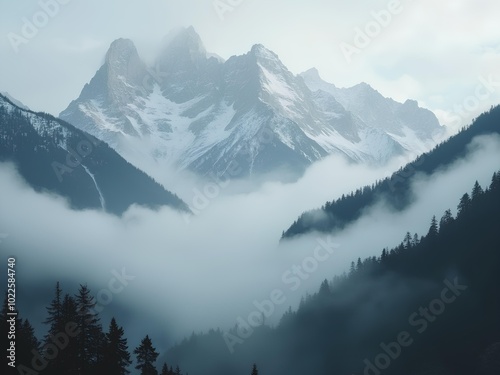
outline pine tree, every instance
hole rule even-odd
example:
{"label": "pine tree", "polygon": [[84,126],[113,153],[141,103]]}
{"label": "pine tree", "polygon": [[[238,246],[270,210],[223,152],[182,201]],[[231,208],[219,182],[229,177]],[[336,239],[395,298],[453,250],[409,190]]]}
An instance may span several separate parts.
{"label": "pine tree", "polygon": [[384,248],[381,255],[381,262],[383,262],[387,261],[388,256],[387,252],[388,251]]}
{"label": "pine tree", "polygon": [[452,223],[453,223],[454,219],[450,209],[449,209],[447,210],[446,210],[443,216],[440,220],[439,229],[440,231],[447,227]]}
{"label": "pine tree", "polygon": [[477,180],[476,179],[472,192],[472,197],[471,195],[472,200],[475,200],[481,196],[484,192],[482,188],[479,184]]}
{"label": "pine tree", "polygon": [[[48,332],[44,339],[45,344],[51,344],[51,336],[55,336],[64,331],[65,325],[63,321],[62,300],[62,292],[59,281],[57,282],[55,288],[55,295],[49,306],[46,308],[48,315],[43,323],[49,325]],[[54,375],[62,375],[66,373],[65,369],[63,367],[64,360],[62,355],[58,355],[57,357],[50,361],[47,368],[47,372]]]}
{"label": "pine tree", "polygon": [[167,363],[164,363],[162,367],[162,369],[160,375],[171,375],[171,374],[168,367]]}
{"label": "pine tree", "polygon": [[31,349],[35,349],[38,350],[40,345],[40,344],[34,333],[34,329],[28,319],[24,319],[21,324],[20,329],[21,333],[21,337],[26,340],[25,343],[30,348],[29,353],[31,353]]}
{"label": "pine tree", "polygon": [[80,333],[78,336],[78,354],[80,375],[93,374],[100,364],[102,357],[104,342],[104,335],[100,324],[98,315],[95,311],[96,304],[94,299],[91,294],[90,290],[85,284],[80,286],[76,299],[78,307],[78,326]]}
{"label": "pine tree", "polygon": [[26,365],[30,364],[33,356],[32,351],[39,352],[40,348],[40,344],[38,340],[35,335],[34,330],[28,319],[19,321],[19,327],[16,335],[17,357],[17,362]]}
{"label": "pine tree", "polygon": [[418,245],[420,241],[419,238],[418,234],[416,233],[415,233],[412,240],[412,246],[414,247]]}
{"label": "pine tree", "polygon": [[355,269],[356,270],[354,261],[352,261],[351,264],[350,268],[349,275],[353,275],[355,273]]}
{"label": "pine tree", "polygon": [[405,236],[403,241],[405,250],[407,250],[411,248],[412,246],[412,238],[410,232],[407,232]]}
{"label": "pine tree", "polygon": [[500,189],[500,170],[499,172],[495,172],[493,175],[491,184],[490,185],[490,190],[492,190],[492,191]]}
{"label": "pine tree", "polygon": [[[54,361],[50,361],[52,366],[52,362],[59,362],[62,370],[62,374],[77,374],[79,366],[78,357],[78,347],[79,343],[78,336],[74,337],[70,337],[68,345]],[[63,299],[61,307],[62,315],[61,319],[64,326],[71,325],[77,326],[79,319],[77,304],[74,298],[68,294],[66,294]]]}
{"label": "pine tree", "polygon": [[470,197],[468,193],[465,193],[461,198],[457,208],[458,208],[458,215],[456,216],[459,216],[466,212],[467,212],[471,205],[471,201]]}
{"label": "pine tree", "polygon": [[127,367],[131,364],[130,357],[128,350],[127,340],[124,336],[124,332],[123,328],[118,326],[114,317],[113,317],[110,324],[108,332],[105,336],[106,340],[104,349],[103,364],[103,371],[108,375],[125,375],[129,373]]}
{"label": "pine tree", "polygon": [[330,287],[327,280],[325,279],[322,283],[320,287],[319,294],[323,296],[331,294],[330,293]]}
{"label": "pine tree", "polygon": [[429,230],[428,235],[429,238],[436,237],[438,234],[438,224],[435,216],[433,216]]}
{"label": "pine tree", "polygon": [[140,375],[157,375],[157,371],[154,364],[159,354],[153,346],[151,340],[148,335],[141,341],[141,345],[134,350],[134,355],[136,353],[137,363],[136,369],[141,370]]}
{"label": "pine tree", "polygon": [[258,375],[258,370],[256,364],[253,364],[252,372],[251,375]]}
{"label": "pine tree", "polygon": [[61,326],[62,320],[62,291],[60,287],[60,283],[57,281],[55,289],[55,295],[48,308],[46,308],[48,315],[47,319],[44,322],[44,324],[51,324],[48,330],[49,334],[55,334],[61,331],[63,327]]}

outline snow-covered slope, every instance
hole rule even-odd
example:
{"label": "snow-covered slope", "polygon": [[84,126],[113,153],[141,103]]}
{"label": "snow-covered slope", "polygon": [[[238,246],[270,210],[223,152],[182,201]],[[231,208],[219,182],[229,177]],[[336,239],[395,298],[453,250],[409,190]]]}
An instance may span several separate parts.
{"label": "snow-covered slope", "polygon": [[135,204],[153,207],[168,205],[179,210],[188,211],[186,204],[173,194],[167,191],[150,177],[126,161],[106,144],[65,122],[43,113],[37,113],[20,108],[4,96],[0,95],[0,162],[10,162],[15,164],[19,173],[31,187],[40,191],[47,191],[65,197],[73,208],[82,209],[101,209],[114,214],[122,214],[131,205]]}
{"label": "snow-covered slope", "polygon": [[[318,91],[306,74],[302,77],[293,75],[273,52],[257,44],[245,55],[231,57],[226,61],[208,54],[194,28],[179,29],[167,36],[154,66],[148,67],[142,62],[131,40],[120,39],[112,43],[103,65],[82,92],[61,114],[61,118],[107,142],[128,160],[137,165],[149,160],[204,174],[214,173],[220,175],[232,170],[238,176],[271,172],[280,169],[299,174],[311,163],[333,153],[341,154],[358,162],[381,164],[393,157],[424,146],[441,127],[433,114],[418,107],[414,101],[400,104],[367,91],[366,97],[348,91],[340,95],[323,81],[316,81],[325,88]],[[391,109],[364,113],[361,109],[374,99],[373,107],[381,103]],[[365,100],[359,104],[352,101]]]}
{"label": "snow-covered slope", "polygon": [[0,92],[0,95],[2,95],[5,97],[18,107],[27,110],[29,110],[29,108],[20,101],[18,100],[12,96],[7,92]]}
{"label": "snow-covered slope", "polygon": [[434,114],[430,111],[419,107],[416,101],[408,100],[403,103],[397,102],[390,98],[384,97],[369,85],[364,82],[349,88],[338,88],[334,85],[323,80],[317,70],[313,68],[300,75],[311,91],[315,92],[317,96],[331,97],[356,118],[366,127],[379,130],[388,135],[405,150],[417,154],[425,152],[431,148],[445,135]]}

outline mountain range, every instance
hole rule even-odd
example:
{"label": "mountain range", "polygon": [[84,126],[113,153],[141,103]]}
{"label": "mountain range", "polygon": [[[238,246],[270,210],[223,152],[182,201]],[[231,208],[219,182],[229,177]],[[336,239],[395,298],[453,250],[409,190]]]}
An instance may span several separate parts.
{"label": "mountain range", "polygon": [[322,80],[314,69],[297,76],[291,73],[276,54],[261,45],[254,45],[247,54],[231,57],[226,61],[207,52],[193,27],[173,31],[166,37],[154,64],[150,66],[144,63],[132,41],[120,38],[111,44],[103,64],[78,97],[60,114],[60,118],[106,142],[130,162],[142,168],[152,162],[189,170],[202,175],[213,174],[220,176],[232,170],[237,170],[235,178],[280,171],[299,176],[310,164],[331,154],[343,155],[351,161],[381,165],[396,156],[410,153],[414,155],[429,150],[444,133],[435,115],[411,100],[401,103],[385,97],[365,83],[346,89],[340,89]]}

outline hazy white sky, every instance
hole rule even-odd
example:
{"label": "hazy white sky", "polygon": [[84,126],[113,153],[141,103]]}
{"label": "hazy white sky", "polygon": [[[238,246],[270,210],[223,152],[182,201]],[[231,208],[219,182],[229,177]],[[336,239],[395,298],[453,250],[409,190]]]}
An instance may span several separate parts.
{"label": "hazy white sky", "polygon": [[[89,81],[98,69],[111,42],[118,37],[132,38],[144,59],[152,60],[162,38],[174,27],[193,25],[201,36],[208,50],[224,57],[247,52],[253,44],[261,43],[278,54],[293,73],[299,73],[313,66],[317,67],[324,79],[339,86],[350,86],[365,80],[385,95],[397,100],[416,99],[423,106],[435,111],[442,123],[461,125],[476,114],[499,101],[500,83],[500,30],[497,17],[500,13],[500,2],[492,0],[418,0],[359,0],[351,2],[335,0],[139,0],[32,0],[16,1],[0,0],[0,91],[7,91],[33,109],[46,111],[56,115],[78,96],[84,84]],[[347,60],[340,46],[343,42],[357,49]],[[358,28],[372,35],[364,42],[361,37],[355,42]],[[14,33],[26,40],[17,39],[18,53],[12,46],[12,37]],[[22,29],[26,22],[34,23],[36,30]],[[456,106],[466,106],[463,111]]]}

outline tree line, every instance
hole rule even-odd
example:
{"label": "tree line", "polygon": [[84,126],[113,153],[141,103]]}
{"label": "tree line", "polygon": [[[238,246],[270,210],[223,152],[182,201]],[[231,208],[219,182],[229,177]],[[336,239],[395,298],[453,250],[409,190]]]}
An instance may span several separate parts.
{"label": "tree line", "polygon": [[[129,374],[132,363],[132,354],[135,358],[135,368],[143,375],[183,375],[178,366],[174,368],[164,363],[158,369],[156,361],[159,354],[153,344],[151,338],[147,335],[142,339],[140,345],[130,352],[124,329],[113,316],[106,331],[103,329],[99,315],[95,310],[96,302],[87,285],[80,285],[76,295],[64,294],[58,281],[55,286],[54,297],[46,308],[47,316],[44,323],[48,328],[45,336],[39,340],[35,335],[33,327],[28,319],[15,317],[16,336],[15,340],[16,356],[16,368],[5,365],[7,373],[27,375],[88,375],[92,374],[123,375]],[[10,327],[7,322],[9,310],[6,295],[0,315],[0,322],[2,330],[1,352],[8,353],[11,343],[7,336]]]}
{"label": "tree line", "polygon": [[337,199],[327,202],[320,208],[302,213],[292,224],[288,229],[282,232],[282,239],[289,238],[313,231],[330,232],[341,230],[345,227],[361,217],[364,210],[382,199],[390,206],[396,210],[404,210],[412,201],[411,184],[418,173],[429,175],[465,156],[467,152],[467,145],[477,136],[488,134],[500,134],[500,128],[498,124],[500,120],[500,106],[496,106],[480,116],[468,127],[464,127],[459,133],[438,145],[431,151],[420,156],[414,161],[401,168],[391,176],[373,184],[343,195]]}

